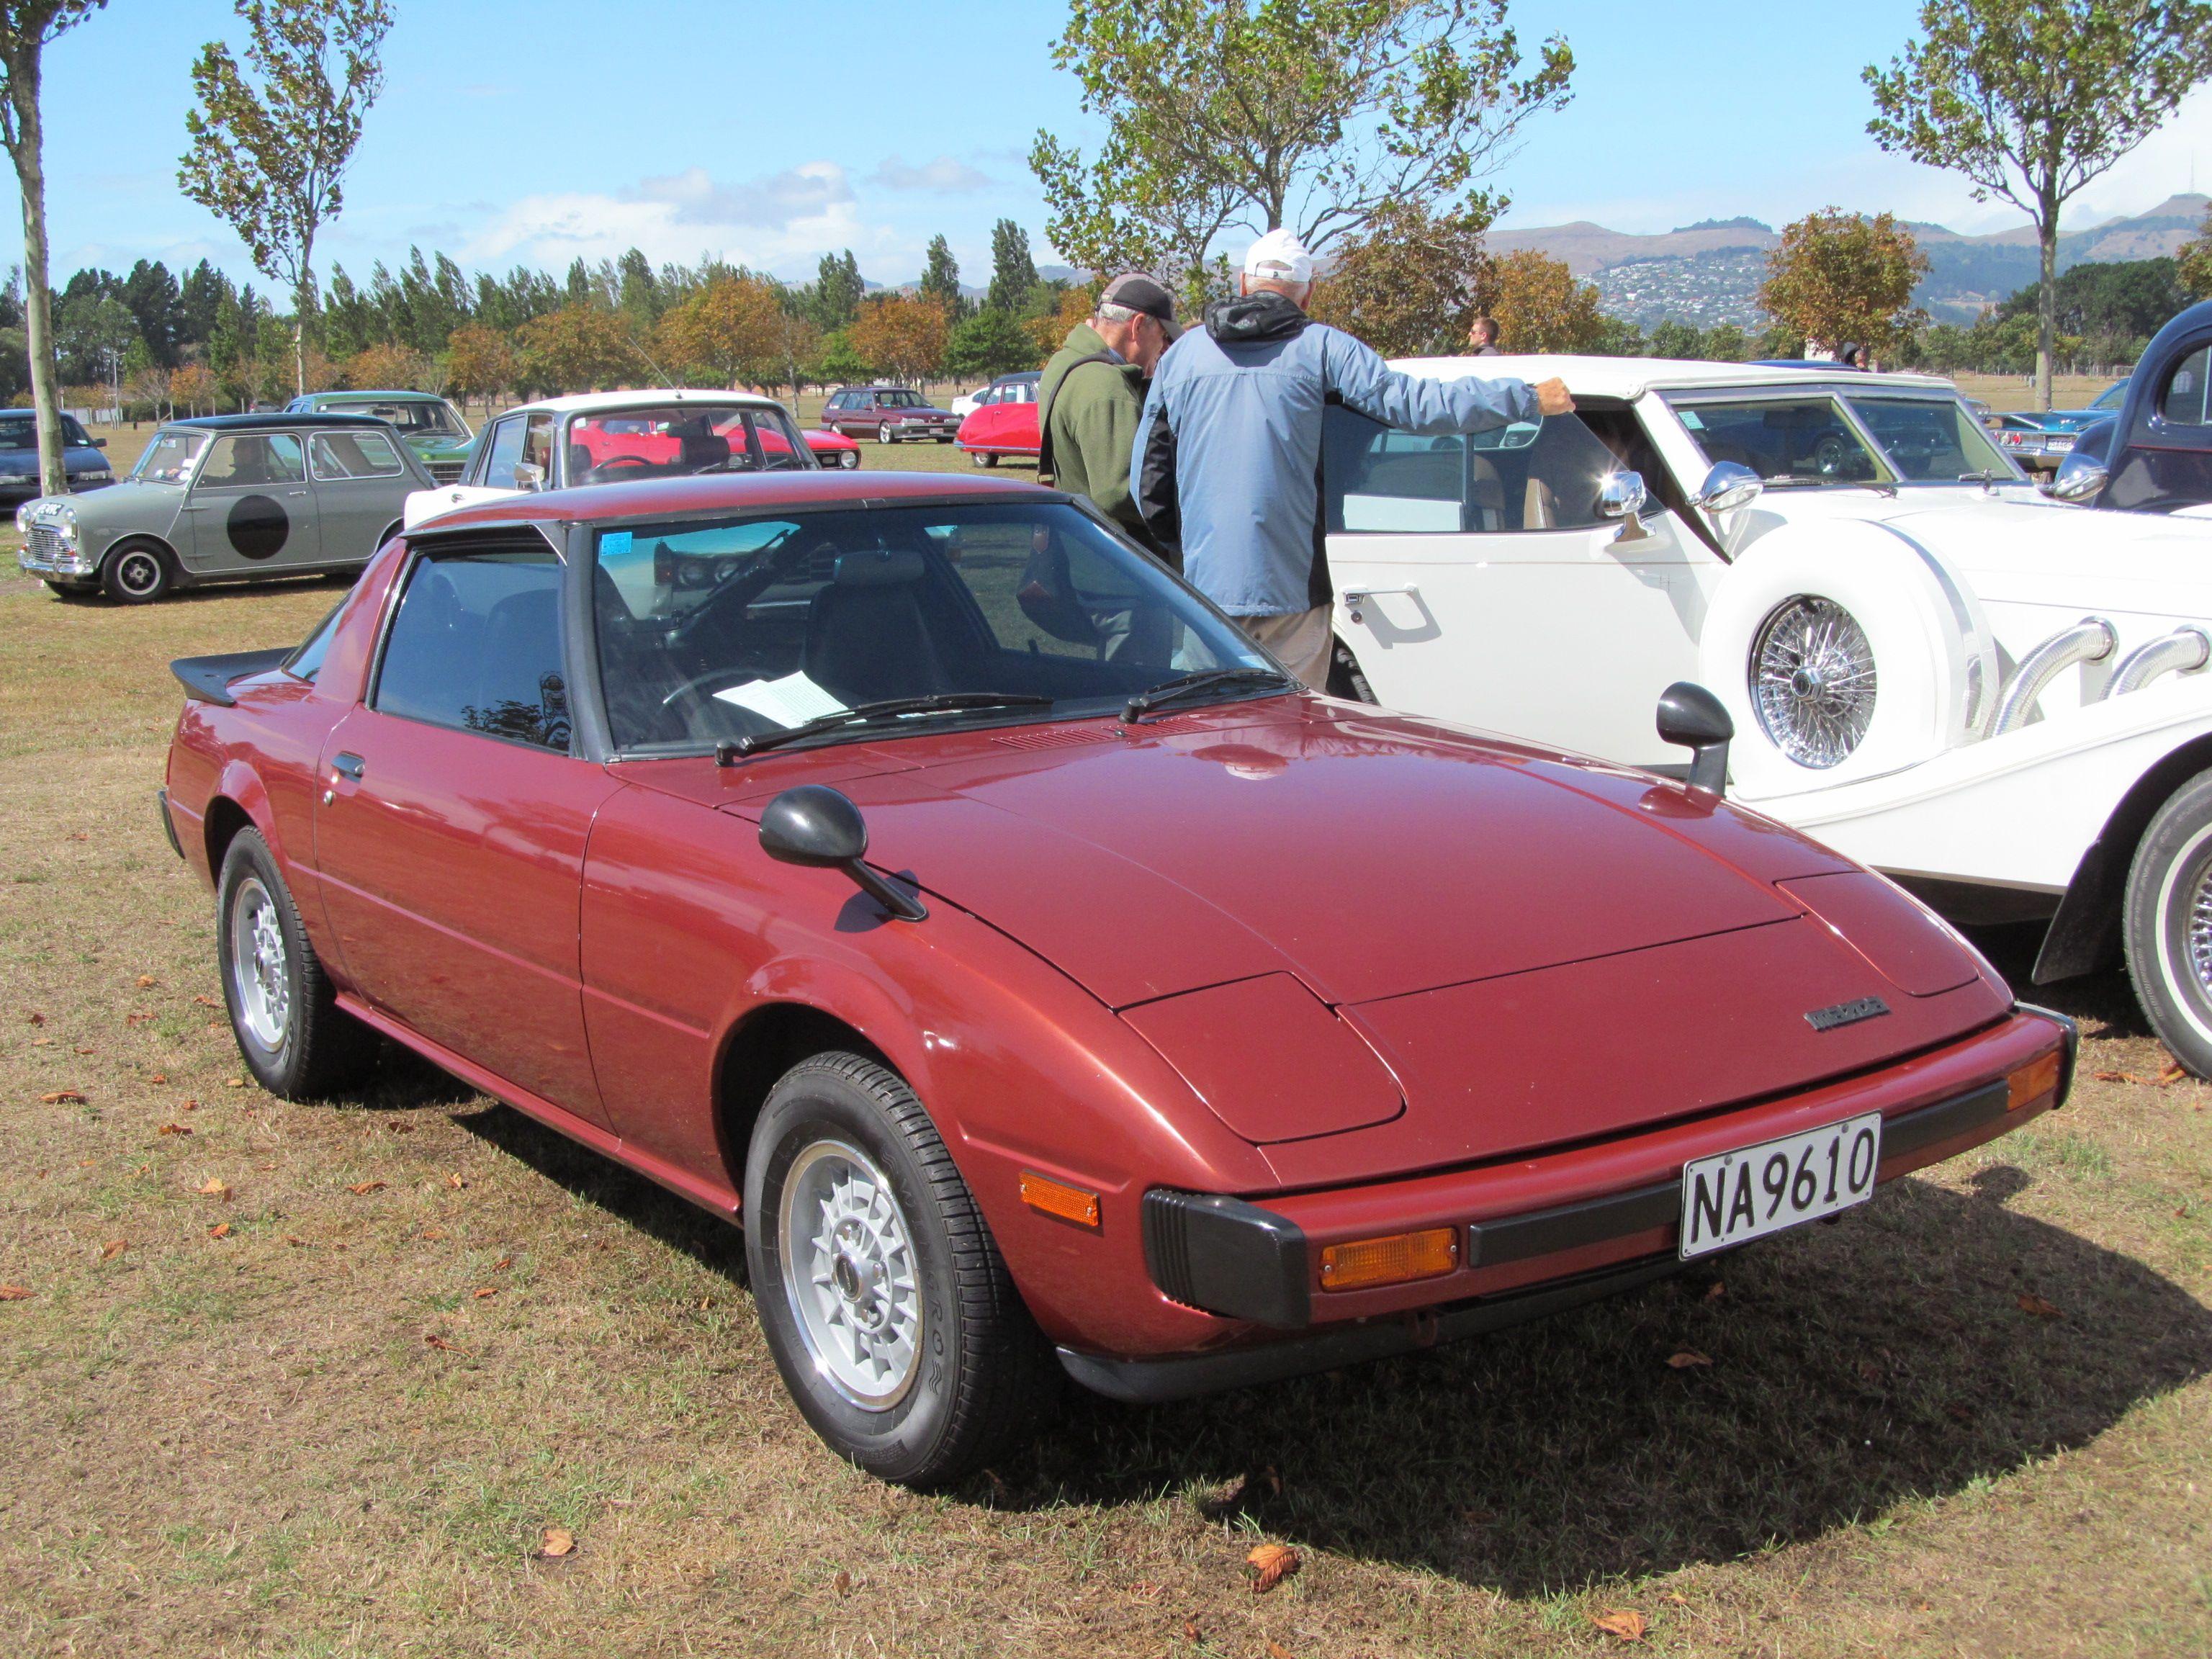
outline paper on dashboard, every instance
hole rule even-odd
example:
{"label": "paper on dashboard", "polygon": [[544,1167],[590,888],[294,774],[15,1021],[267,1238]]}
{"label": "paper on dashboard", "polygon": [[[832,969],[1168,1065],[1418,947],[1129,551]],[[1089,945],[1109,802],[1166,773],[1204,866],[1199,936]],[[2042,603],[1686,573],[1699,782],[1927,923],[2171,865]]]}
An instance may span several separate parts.
{"label": "paper on dashboard", "polygon": [[846,712],[848,707],[801,672],[796,672],[775,680],[757,680],[716,692],[715,697],[754,712],[787,729],[823,716]]}

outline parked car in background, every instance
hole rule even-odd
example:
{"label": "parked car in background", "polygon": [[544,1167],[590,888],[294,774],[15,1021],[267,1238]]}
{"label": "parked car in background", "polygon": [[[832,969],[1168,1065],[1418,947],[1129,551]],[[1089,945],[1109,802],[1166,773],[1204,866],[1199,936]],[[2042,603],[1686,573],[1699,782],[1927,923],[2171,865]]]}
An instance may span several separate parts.
{"label": "parked car in background", "polygon": [[819,428],[808,428],[803,432],[802,436],[820,465],[825,468],[851,470],[860,465],[860,447],[855,441],[839,434]]}
{"label": "parked car in background", "polygon": [[474,437],[464,417],[450,402],[436,394],[410,391],[328,391],[297,397],[288,407],[291,412],[345,412],[372,416],[392,423],[417,455],[435,482],[445,483],[460,478]]}
{"label": "parked car in background", "polygon": [[[40,473],[35,414],[32,410],[0,410],[0,504],[12,505],[40,494]],[[63,460],[70,492],[76,493],[99,489],[114,482],[112,463],[103,453],[107,441],[89,435],[74,416],[64,412],[60,416],[64,441]]]}
{"label": "parked car in background", "polygon": [[1042,378],[1042,370],[1026,370],[1003,374],[976,392],[956,397],[950,408],[953,414],[964,418],[979,408],[1009,402],[1036,402]]}
{"label": "parked car in background", "polygon": [[2023,468],[2032,472],[2055,472],[2078,441],[2075,428],[2052,426],[2049,416],[2027,411],[2008,411],[1994,415],[1985,423],[2001,450]]}
{"label": "parked car in background", "polygon": [[287,1098],[337,1089],[373,1060],[379,1034],[744,1229],[750,1283],[767,1345],[800,1409],[836,1455],[890,1480],[941,1486],[1027,1438],[1056,1368],[1105,1395],[1142,1402],[1270,1381],[1468,1337],[1675,1273],[1684,1264],[1850,1208],[1887,1182],[2027,1124],[2068,1093],[2071,1024],[2021,1006],[1979,957],[1878,876],[1707,791],[1310,695],[1178,578],[1055,491],[972,477],[784,474],[685,478],[484,501],[410,532],[301,647],[176,663],[185,690],[160,805],[174,846],[215,894],[217,968],[244,1065]]}
{"label": "parked car in background", "polygon": [[40,497],[19,507],[15,520],[25,542],[18,563],[62,594],[101,592],[119,603],[149,603],[180,586],[357,569],[398,529],[409,495],[430,486],[430,477],[393,428],[380,419],[353,415],[275,413],[197,417],[169,422],[155,432],[131,475],[90,496]]}
{"label": "parked car in background", "polygon": [[1040,406],[1033,398],[1003,400],[980,407],[962,421],[957,442],[979,467],[994,467],[1003,459],[1037,459],[1041,452]]}
{"label": "parked car in background", "polygon": [[2097,399],[2098,408],[2111,404],[2110,412],[2086,429],[2051,484],[2051,495],[2063,501],[2125,512],[2197,516],[2200,509],[2212,508],[2212,301],[2188,307],[2163,326],[2148,346],[2130,377]]}
{"label": "parked car in background", "polygon": [[1662,687],[1687,678],[1711,688],[1733,720],[1732,788],[1747,804],[1897,878],[1960,920],[2044,922],[2039,981],[2077,975],[2124,958],[2148,1018],[2175,1056],[2202,1076],[2212,1070],[2212,524],[2066,508],[2038,494],[1940,380],[1595,357],[1416,360],[1401,367],[1439,379],[1475,371],[1566,380],[1577,414],[1468,438],[1413,436],[1332,410],[1324,469],[1337,623],[1346,659],[1381,702],[1640,767],[1669,763],[1648,711]]}
{"label": "parked car in background", "polygon": [[524,492],[635,482],[705,473],[816,470],[816,453],[780,403],[753,394],[681,389],[647,389],[560,397],[507,410],[486,425],[462,481],[410,496],[405,506],[408,527],[460,506]]}
{"label": "parked car in background", "polygon": [[828,399],[822,416],[822,425],[848,438],[872,437],[882,444],[929,439],[945,443],[954,441],[960,417],[929,404],[919,392],[906,387],[881,385],[842,388]]}

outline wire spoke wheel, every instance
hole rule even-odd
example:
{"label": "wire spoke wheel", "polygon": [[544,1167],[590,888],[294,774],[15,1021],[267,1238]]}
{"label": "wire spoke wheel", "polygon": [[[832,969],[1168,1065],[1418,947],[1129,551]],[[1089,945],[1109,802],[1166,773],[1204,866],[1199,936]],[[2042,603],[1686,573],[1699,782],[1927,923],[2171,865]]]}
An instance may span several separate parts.
{"label": "wire spoke wheel", "polygon": [[1865,737],[1876,703],[1877,679],[1873,651],[1863,630],[1850,612],[1831,599],[1805,594],[1789,600],[1771,614],[1754,641],[1751,655],[1750,692],[1760,726],[1777,747],[1797,764],[1817,769],[1832,768],[1849,757]]}
{"label": "wire spoke wheel", "polygon": [[780,1222],[784,1288],[817,1371],[846,1400],[866,1411],[888,1411],[905,1397],[917,1376],[925,1321],[912,1231],[884,1174],[867,1155],[846,1140],[821,1140],[800,1152],[785,1181]]}

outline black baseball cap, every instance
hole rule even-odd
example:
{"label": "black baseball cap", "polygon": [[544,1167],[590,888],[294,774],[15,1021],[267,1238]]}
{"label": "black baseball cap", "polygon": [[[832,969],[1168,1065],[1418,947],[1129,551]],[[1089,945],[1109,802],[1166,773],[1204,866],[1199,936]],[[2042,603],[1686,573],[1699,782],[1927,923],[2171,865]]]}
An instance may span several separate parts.
{"label": "black baseball cap", "polygon": [[1170,341],[1178,338],[1182,331],[1176,320],[1173,298],[1166,288],[1153,278],[1139,271],[1116,276],[1103,289],[1098,303],[1115,305],[1151,316],[1160,322]]}

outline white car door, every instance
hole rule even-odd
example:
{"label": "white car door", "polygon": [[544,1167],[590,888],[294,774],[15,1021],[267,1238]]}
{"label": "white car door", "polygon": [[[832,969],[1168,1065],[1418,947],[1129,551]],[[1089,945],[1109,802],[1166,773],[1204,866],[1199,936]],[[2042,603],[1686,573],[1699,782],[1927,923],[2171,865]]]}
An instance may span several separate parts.
{"label": "white car door", "polygon": [[1656,699],[1669,683],[1694,676],[1703,599],[1693,570],[1713,555],[1654,495],[1639,514],[1640,535],[1598,510],[1600,484],[1623,465],[1577,416],[1468,436],[1422,436],[1385,429],[1344,410],[1334,410],[1324,468],[1336,626],[1381,703],[1562,749],[1638,765],[1680,765],[1683,753],[1658,741],[1654,724]]}

